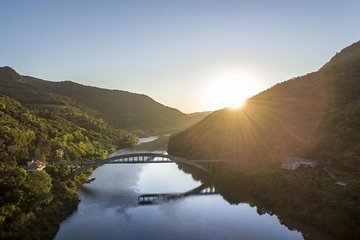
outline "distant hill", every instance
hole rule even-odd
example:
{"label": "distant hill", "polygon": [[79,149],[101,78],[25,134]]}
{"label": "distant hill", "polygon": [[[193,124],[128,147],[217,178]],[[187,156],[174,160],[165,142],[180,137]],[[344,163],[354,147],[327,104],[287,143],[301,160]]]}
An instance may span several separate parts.
{"label": "distant hill", "polygon": [[201,121],[202,120],[214,111],[204,111],[202,112],[196,112],[187,114],[188,118],[190,119],[190,123],[189,125],[191,126]]}
{"label": "distant hill", "polygon": [[7,66],[0,68],[0,93],[11,97],[28,106],[35,107],[54,104],[59,105],[69,104],[79,106],[90,114],[100,117],[115,127],[131,130],[139,134],[159,134],[168,133],[181,130],[191,125],[194,121],[185,114],[176,109],[165,106],[157,102],[145,95],[132,93],[125,91],[104,89],[82,85],[70,81],[56,82],[47,81],[32,77],[19,75],[16,71]]}
{"label": "distant hill", "polygon": [[[26,144],[29,152],[26,156],[18,157],[20,162],[27,160],[34,151],[35,146],[45,139],[48,139],[54,145],[53,148],[64,148],[72,159],[77,159],[89,155],[103,158],[113,151],[122,147],[133,145],[136,141],[136,137],[125,130],[111,126],[98,114],[94,114],[94,110],[80,104],[67,97],[49,93],[34,86],[25,78],[9,67],[2,67],[0,70],[0,103],[4,114],[2,115],[3,127],[7,126],[19,135],[23,134],[20,139],[33,137]],[[13,135],[12,141],[6,143],[23,149],[21,140],[18,143]],[[79,145],[69,146],[66,143],[70,141],[78,141]],[[10,132],[3,129],[0,129],[5,134]],[[30,128],[29,134],[22,128],[26,129]],[[109,152],[102,150],[108,148]],[[5,137],[1,139],[3,144]]]}
{"label": "distant hill", "polygon": [[202,112],[197,112],[186,114],[190,117],[197,118],[202,120],[204,118],[213,112],[214,111],[204,111]]}
{"label": "distant hill", "polygon": [[228,109],[224,109],[213,113],[194,126],[172,137],[169,142],[168,151],[172,154],[193,158],[219,158],[233,160],[240,165],[261,165],[278,164],[282,157],[293,156],[300,156],[330,161],[345,168],[360,170],[360,51],[360,42],[357,42],[338,53],[318,71],[280,83],[248,100],[245,107],[236,111]]}

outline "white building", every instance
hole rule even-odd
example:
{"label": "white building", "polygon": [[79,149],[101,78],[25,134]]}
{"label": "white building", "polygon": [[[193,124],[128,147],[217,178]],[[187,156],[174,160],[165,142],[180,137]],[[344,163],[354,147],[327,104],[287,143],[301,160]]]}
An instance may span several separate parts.
{"label": "white building", "polygon": [[56,156],[60,157],[61,158],[62,158],[64,154],[64,150],[60,149],[57,149],[56,152]]}

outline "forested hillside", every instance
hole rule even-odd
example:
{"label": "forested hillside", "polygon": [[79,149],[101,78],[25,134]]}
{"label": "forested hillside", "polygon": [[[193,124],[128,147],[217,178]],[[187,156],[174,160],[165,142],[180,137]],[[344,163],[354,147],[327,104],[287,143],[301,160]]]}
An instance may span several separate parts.
{"label": "forested hillside", "polygon": [[[168,148],[169,153],[193,159],[223,159],[222,163],[216,165],[211,181],[228,202],[236,203],[249,202],[256,205],[260,213],[276,214],[283,221],[294,219],[316,226],[323,231],[332,234],[338,239],[360,239],[360,183],[359,179],[360,167],[360,41],[339,52],[318,71],[280,83],[248,100],[245,107],[239,110],[223,109],[211,114],[198,124],[176,135],[171,136]],[[318,165],[313,168],[304,167],[291,171],[278,168],[284,157],[302,157],[318,160]],[[317,239],[313,236],[305,234],[306,239]],[[198,176],[205,182],[210,180],[203,176]],[[332,176],[328,173],[331,168]]]}
{"label": "forested hillside", "polygon": [[116,127],[132,130],[139,133],[157,135],[171,132],[186,128],[190,123],[190,118],[178,110],[163,105],[155,101],[146,95],[131,93],[126,91],[102,89],[101,88],[86,86],[69,81],[59,82],[52,82],[30,77],[24,77],[28,84],[33,87],[44,91],[71,98],[73,100],[82,104],[88,108],[93,109],[95,113],[99,115],[111,124]]}
{"label": "forested hillside", "polygon": [[[72,179],[68,179],[71,169],[65,166],[51,163],[53,161],[71,161],[85,159],[93,160],[105,158],[108,154],[119,148],[133,145],[136,141],[136,137],[122,130],[112,128],[101,119],[92,117],[74,106],[68,105],[64,101],[62,105],[53,105],[54,101],[62,102],[61,100],[48,98],[49,106],[30,110],[17,101],[7,96],[0,95],[0,239],[49,239],[53,237],[60,221],[76,208],[78,199],[77,188],[86,179],[86,175]],[[29,172],[25,170],[26,163],[34,158],[47,163],[46,169],[39,171]],[[60,158],[55,154],[57,149],[64,150],[64,156]]]}
{"label": "forested hillside", "polygon": [[230,159],[236,161],[241,165],[248,165],[265,166],[273,163],[278,164],[284,157],[295,156],[313,158],[331,162],[340,167],[350,170],[360,171],[360,48],[360,41],[339,52],[318,71],[280,83],[248,100],[245,107],[236,111],[228,109],[223,109],[212,114],[196,125],[172,137],[169,144],[169,152],[173,154],[196,158],[217,158]]}
{"label": "forested hillside", "polygon": [[166,134],[181,131],[203,119],[209,113],[197,113],[187,115],[176,109],[165,106],[155,101],[146,95],[133,93],[119,90],[111,90],[82,85],[71,81],[55,82],[47,81],[32,77],[19,75],[16,71],[9,67],[0,67],[0,94],[9,96],[19,101],[24,105],[32,109],[38,109],[49,108],[61,105],[74,106],[94,118],[100,118],[109,124],[116,128],[126,129],[140,136]]}

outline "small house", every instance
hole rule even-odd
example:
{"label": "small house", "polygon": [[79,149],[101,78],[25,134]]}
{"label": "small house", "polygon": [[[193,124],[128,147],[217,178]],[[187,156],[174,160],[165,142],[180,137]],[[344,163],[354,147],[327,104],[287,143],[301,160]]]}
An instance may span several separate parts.
{"label": "small house", "polygon": [[46,163],[42,162],[38,160],[34,160],[27,162],[27,170],[29,171],[33,171],[42,170],[46,167]]}

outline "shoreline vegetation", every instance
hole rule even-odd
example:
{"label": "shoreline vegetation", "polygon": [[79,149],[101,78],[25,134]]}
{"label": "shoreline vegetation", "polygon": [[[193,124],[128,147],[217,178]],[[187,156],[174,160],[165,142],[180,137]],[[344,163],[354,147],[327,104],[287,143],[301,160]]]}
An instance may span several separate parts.
{"label": "shoreline vegetation", "polygon": [[212,166],[213,174],[210,178],[197,170],[185,165],[179,165],[179,168],[192,175],[194,179],[204,182],[215,187],[225,200],[232,204],[248,203],[252,206],[256,206],[259,214],[273,214],[277,215],[281,223],[285,224],[289,229],[296,229],[302,232],[305,239],[357,239],[360,235],[358,226],[359,216],[355,210],[360,200],[356,192],[358,192],[359,181],[350,183],[346,188],[335,185],[333,179],[329,178],[320,165],[313,168],[303,166],[296,170],[292,171],[276,168],[270,168],[266,170],[252,171],[239,170],[230,165],[225,163],[220,166]]}
{"label": "shoreline vegetation", "polygon": [[[56,164],[56,161],[76,161],[85,159],[91,161],[105,158],[117,149],[133,146],[137,141],[136,136],[124,130],[113,128],[100,119],[84,113],[70,105],[52,105],[52,111],[42,108],[36,110],[26,107],[17,101],[7,96],[0,96],[0,204],[0,239],[52,239],[55,235],[61,222],[76,209],[79,202],[78,189],[88,178],[90,171],[72,179],[68,177],[75,168],[61,164]],[[43,170],[27,171],[25,167],[28,162],[35,159],[47,164]]]}

